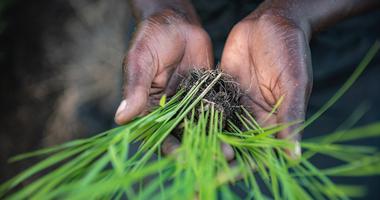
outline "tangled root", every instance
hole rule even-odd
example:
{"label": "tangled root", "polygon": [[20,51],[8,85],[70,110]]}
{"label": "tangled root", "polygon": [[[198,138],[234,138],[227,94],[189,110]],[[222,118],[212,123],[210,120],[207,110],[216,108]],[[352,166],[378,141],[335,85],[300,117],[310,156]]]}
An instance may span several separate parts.
{"label": "tangled root", "polygon": [[[210,84],[219,74],[222,74],[216,83],[204,97],[202,101],[204,105],[203,109],[207,109],[210,105],[214,105],[214,107],[218,112],[223,113],[223,126],[228,119],[234,122],[238,121],[236,118],[236,113],[241,113],[241,107],[240,100],[242,93],[239,84],[233,80],[233,78],[229,75],[224,73],[219,70],[198,70],[200,69],[191,71],[187,77],[181,83],[179,88],[183,89],[186,95],[190,90],[199,80],[208,75],[209,77],[198,92],[197,95],[200,95]],[[196,116],[200,116],[199,115],[202,111],[199,104],[199,107],[195,110],[197,110]]]}

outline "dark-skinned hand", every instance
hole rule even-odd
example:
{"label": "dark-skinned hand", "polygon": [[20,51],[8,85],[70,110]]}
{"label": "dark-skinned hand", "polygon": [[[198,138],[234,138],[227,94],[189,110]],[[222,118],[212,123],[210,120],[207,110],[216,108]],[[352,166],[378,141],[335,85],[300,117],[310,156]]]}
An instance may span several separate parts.
{"label": "dark-skinned hand", "polygon": [[[124,124],[131,120],[135,117],[147,113],[153,106],[157,105],[161,96],[165,94],[170,95],[175,92],[179,83],[189,69],[198,67],[207,68],[213,67],[213,58],[211,42],[207,33],[203,30],[198,22],[191,21],[183,15],[171,10],[165,10],[139,22],[123,64],[124,80],[124,99],[121,103],[116,113],[115,120],[117,124]],[[164,154],[170,152],[178,145],[178,141],[172,135],[164,142],[163,149]]]}
{"label": "dark-skinned hand", "polygon": [[[310,51],[308,42],[312,34],[350,16],[379,8],[380,4],[378,0],[321,1],[287,0],[266,0],[254,11],[235,26],[229,35],[222,55],[221,66],[222,70],[236,78],[246,93],[242,102],[252,113],[263,126],[284,123],[300,122],[304,120],[307,102],[311,91],[312,80]],[[143,114],[150,110],[158,101],[163,94],[172,95],[179,82],[186,72],[195,67],[211,68],[213,59],[211,44],[209,37],[206,32],[202,29],[195,12],[190,2],[186,0],[130,0],[138,25],[124,62],[124,99],[120,105],[116,114],[115,121],[119,124],[126,123],[135,117]],[[290,138],[297,144],[295,149],[289,151],[290,155],[299,156],[300,152],[299,142],[300,136],[293,133],[301,123],[297,123],[282,131],[277,135],[279,139]],[[170,152],[178,145],[178,140],[171,136],[163,143],[163,151]],[[283,100],[277,111],[269,116],[274,106],[281,99]],[[225,157],[233,157],[231,146],[223,149],[230,155]]]}
{"label": "dark-skinned hand", "polygon": [[[229,35],[223,52],[221,64],[222,70],[236,78],[239,83],[246,94],[242,99],[242,104],[247,107],[262,126],[277,124],[285,124],[304,120],[307,102],[311,89],[311,65],[309,44],[304,31],[293,21],[270,9],[265,9],[259,8],[233,27]],[[287,138],[298,126],[300,123],[293,125],[277,134],[277,138]],[[300,148],[296,141],[296,146],[294,150],[289,152],[292,156],[300,156]],[[284,99],[276,112],[269,116],[270,113],[275,105],[282,98]],[[300,135],[293,135],[291,139],[298,141]]]}

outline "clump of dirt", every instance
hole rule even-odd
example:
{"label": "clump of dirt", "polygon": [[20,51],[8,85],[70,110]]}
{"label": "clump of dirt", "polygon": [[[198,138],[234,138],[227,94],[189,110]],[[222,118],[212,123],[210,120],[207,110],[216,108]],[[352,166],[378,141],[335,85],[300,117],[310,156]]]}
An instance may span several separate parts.
{"label": "clump of dirt", "polygon": [[[243,94],[238,83],[234,81],[230,75],[224,73],[219,70],[201,70],[193,70],[188,74],[187,78],[182,81],[179,88],[184,89],[186,95],[194,85],[204,77],[208,75],[209,77],[198,92],[197,96],[201,94],[211,83],[220,73],[221,76],[216,83],[204,97],[202,101],[206,110],[210,105],[214,105],[214,108],[223,114],[223,126],[228,119],[233,122],[237,122],[236,113],[242,113],[241,108],[240,99]],[[199,113],[201,112],[200,108],[196,109]]]}

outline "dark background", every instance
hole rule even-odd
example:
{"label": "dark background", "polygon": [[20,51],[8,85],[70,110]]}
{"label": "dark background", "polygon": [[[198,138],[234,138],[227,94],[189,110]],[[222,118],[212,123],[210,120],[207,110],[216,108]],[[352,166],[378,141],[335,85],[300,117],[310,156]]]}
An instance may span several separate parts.
{"label": "dark background", "polygon": [[[121,97],[121,61],[126,50],[133,26],[126,0],[36,0],[32,1],[14,0],[0,0],[0,114],[0,183],[29,165],[32,161],[6,165],[6,160],[13,155],[43,147],[52,145],[76,138],[83,137],[111,128],[113,124],[113,113]],[[337,90],[353,71],[375,40],[380,39],[380,12],[377,11],[343,21],[335,26],[314,36],[311,43],[314,79],[314,87],[309,106],[308,115],[317,111]],[[359,107],[366,108],[366,113],[357,125],[380,121],[380,55],[379,53],[359,80],[340,101],[315,123],[305,131],[304,137],[326,134],[333,131]],[[244,1],[216,1],[193,1],[206,29],[211,35],[215,47],[216,61],[220,60],[220,56],[226,36],[233,25],[256,7],[257,3]],[[370,192],[368,199],[380,199],[380,177],[343,180],[349,183],[368,185]],[[361,141],[361,143],[380,147],[380,140]],[[332,164],[330,160],[318,159],[314,162],[318,165]]]}

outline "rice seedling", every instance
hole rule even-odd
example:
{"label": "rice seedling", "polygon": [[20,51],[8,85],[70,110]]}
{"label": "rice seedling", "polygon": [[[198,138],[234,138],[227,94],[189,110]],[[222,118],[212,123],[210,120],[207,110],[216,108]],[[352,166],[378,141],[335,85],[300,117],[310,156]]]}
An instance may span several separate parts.
{"label": "rice seedling", "polygon": [[[380,153],[376,148],[365,146],[344,144],[349,141],[380,136],[380,122],[349,130],[340,130],[322,137],[313,138],[300,143],[305,153],[299,159],[295,160],[289,157],[285,150],[294,148],[294,143],[287,139],[279,140],[275,138],[275,134],[293,124],[278,124],[267,127],[261,127],[247,110],[236,103],[240,93],[228,93],[236,89],[234,83],[229,83],[223,74],[212,71],[194,74],[180,91],[167,101],[165,95],[160,102],[160,106],[148,115],[136,119],[128,124],[105,132],[90,138],[77,140],[53,147],[13,157],[12,162],[35,157],[46,157],[39,162],[0,186],[0,197],[8,199],[180,199],[239,199],[244,198],[236,192],[236,188],[243,192],[245,199],[342,199],[364,195],[365,190],[359,186],[336,185],[330,178],[336,176],[367,176],[380,175]],[[325,106],[308,120],[294,135],[313,122],[342,96],[361,74],[380,46],[376,43],[350,78]],[[171,155],[163,157],[160,153],[161,146],[165,138],[175,130],[180,131],[181,145]],[[316,153],[340,160],[343,164],[320,170],[312,164],[310,160]],[[222,143],[230,144],[235,153],[235,160],[233,164],[226,160],[221,147]],[[130,145],[139,142],[139,150],[135,153],[130,153]],[[18,188],[22,182],[30,179],[34,180],[22,188]],[[219,104],[216,98],[229,99]],[[229,94],[220,95],[221,91]],[[281,101],[274,108],[281,106]],[[43,174],[34,179],[37,174]],[[159,153],[154,159],[155,152]]]}

